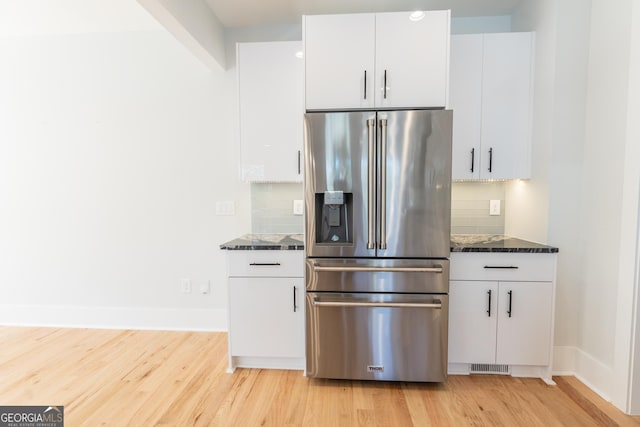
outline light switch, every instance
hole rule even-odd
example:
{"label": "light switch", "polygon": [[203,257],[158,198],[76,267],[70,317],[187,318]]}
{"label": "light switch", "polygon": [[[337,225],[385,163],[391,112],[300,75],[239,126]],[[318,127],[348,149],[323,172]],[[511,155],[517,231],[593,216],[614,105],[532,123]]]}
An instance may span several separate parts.
{"label": "light switch", "polygon": [[490,210],[489,215],[492,216],[496,216],[500,215],[501,207],[501,201],[499,200],[490,200]]}
{"label": "light switch", "polygon": [[303,215],[304,209],[304,205],[303,200],[293,200],[293,215]]}

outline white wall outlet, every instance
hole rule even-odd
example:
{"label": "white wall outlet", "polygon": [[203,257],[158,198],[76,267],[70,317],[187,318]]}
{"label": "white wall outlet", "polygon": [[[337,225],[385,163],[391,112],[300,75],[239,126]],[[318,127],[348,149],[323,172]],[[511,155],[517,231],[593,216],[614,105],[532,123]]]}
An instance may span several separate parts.
{"label": "white wall outlet", "polygon": [[304,201],[302,200],[293,200],[293,215],[303,215],[304,211]]}
{"label": "white wall outlet", "polygon": [[216,215],[221,216],[228,216],[235,215],[235,202],[233,201],[217,201],[216,204]]}
{"label": "white wall outlet", "polygon": [[180,280],[181,288],[182,293],[191,293],[192,289],[192,285],[191,280],[187,278],[184,278]]}
{"label": "white wall outlet", "polygon": [[496,216],[500,215],[501,207],[501,201],[499,200],[490,200],[490,204],[489,215],[492,216]]}
{"label": "white wall outlet", "polygon": [[206,281],[200,285],[200,293],[203,294],[209,294],[210,290],[210,281],[206,280],[208,281]]}

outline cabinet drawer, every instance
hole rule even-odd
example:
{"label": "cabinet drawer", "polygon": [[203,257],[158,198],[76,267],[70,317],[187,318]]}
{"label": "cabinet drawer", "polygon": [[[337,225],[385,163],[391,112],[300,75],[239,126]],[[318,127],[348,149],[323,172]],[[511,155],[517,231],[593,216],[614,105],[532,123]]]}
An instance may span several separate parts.
{"label": "cabinet drawer", "polygon": [[259,250],[250,250],[246,251],[227,251],[229,277],[303,277],[304,273],[304,251]]}
{"label": "cabinet drawer", "polygon": [[450,280],[475,280],[480,281],[484,280],[505,281],[555,281],[556,254],[532,253],[451,253],[450,262]]}

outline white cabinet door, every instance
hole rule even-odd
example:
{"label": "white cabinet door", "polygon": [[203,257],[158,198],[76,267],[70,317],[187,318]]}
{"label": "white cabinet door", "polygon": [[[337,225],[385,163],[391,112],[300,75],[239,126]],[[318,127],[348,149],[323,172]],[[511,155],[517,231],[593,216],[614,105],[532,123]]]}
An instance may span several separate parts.
{"label": "white cabinet door", "polygon": [[530,178],[530,159],[532,95],[532,58],[534,38],[533,33],[498,33],[492,34],[456,35],[451,37],[450,93],[449,106],[453,111],[453,132],[452,179],[501,179]]}
{"label": "white cabinet door", "polygon": [[302,42],[239,43],[237,53],[240,122],[241,164],[242,179],[249,181],[302,181],[302,161],[301,156],[303,132],[303,73]]}
{"label": "white cabinet door", "polygon": [[304,357],[304,278],[229,278],[229,313],[230,351],[233,356],[297,358]]}
{"label": "white cabinet door", "polygon": [[552,282],[499,282],[497,342],[496,363],[501,364],[528,365],[550,365],[550,358],[552,311]]}
{"label": "white cabinet door", "polygon": [[482,86],[483,34],[451,35],[449,108],[453,110],[452,179],[480,179],[480,143],[482,114]]}
{"label": "white cabinet door", "polygon": [[450,282],[449,296],[450,305],[449,314],[449,334],[448,359],[450,363],[495,363],[496,349],[496,332],[498,287],[497,282],[454,281]]}
{"label": "white cabinet door", "polygon": [[361,109],[374,107],[373,89],[375,48],[375,14],[345,14],[343,15],[313,15],[304,17],[305,69],[305,102],[307,110],[330,110],[352,108]]}
{"label": "white cabinet door", "polygon": [[481,178],[497,179],[518,178],[530,178],[531,101],[532,97],[532,57],[533,33],[504,33],[502,34],[484,34],[484,40],[482,77],[483,75],[482,112],[482,124],[481,139],[482,143],[481,164]]}
{"label": "white cabinet door", "polygon": [[446,96],[448,76],[449,34],[450,11],[428,11],[418,20],[411,20],[412,12],[379,13],[375,15],[375,61],[376,65],[375,80],[375,107],[380,108],[444,107],[446,103]]}

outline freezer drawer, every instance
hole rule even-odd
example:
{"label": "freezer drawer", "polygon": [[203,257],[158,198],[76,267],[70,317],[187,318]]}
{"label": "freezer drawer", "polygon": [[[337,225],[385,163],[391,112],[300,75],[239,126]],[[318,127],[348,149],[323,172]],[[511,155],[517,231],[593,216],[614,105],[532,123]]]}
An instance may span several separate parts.
{"label": "freezer drawer", "polygon": [[306,333],[307,377],[366,380],[437,382],[446,381],[447,371],[448,296],[444,294],[370,294],[328,293],[306,292]]}
{"label": "freezer drawer", "polygon": [[347,259],[307,258],[306,263],[306,291],[350,292],[409,293],[448,293],[449,283],[449,260],[445,259]]}

